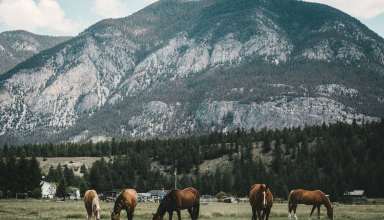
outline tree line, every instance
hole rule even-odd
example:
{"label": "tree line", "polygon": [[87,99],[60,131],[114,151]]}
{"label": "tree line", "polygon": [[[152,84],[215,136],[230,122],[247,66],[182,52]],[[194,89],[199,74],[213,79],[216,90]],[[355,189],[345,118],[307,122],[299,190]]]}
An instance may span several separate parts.
{"label": "tree line", "polygon": [[[256,182],[263,182],[269,184],[276,196],[285,198],[290,190],[295,188],[320,189],[331,195],[332,199],[340,199],[345,191],[356,189],[365,189],[369,197],[384,197],[384,192],[380,189],[384,182],[384,140],[382,136],[384,132],[384,121],[359,125],[354,122],[350,124],[340,123],[300,128],[288,128],[280,130],[271,130],[263,129],[259,131],[252,130],[248,131],[240,129],[227,133],[215,132],[208,135],[187,137],[171,139],[133,140],[115,140],[99,143],[80,143],[29,145],[18,147],[4,146],[0,151],[2,157],[26,155],[30,157],[91,156],[103,157],[94,163],[91,168],[81,167],[82,177],[74,177],[70,174],[63,175],[70,170],[65,167],[51,168],[47,176],[48,179],[66,186],[73,185],[77,186],[84,190],[88,188],[94,188],[100,191],[106,191],[128,187],[133,187],[142,192],[154,189],[169,189],[173,187],[174,178],[172,174],[177,167],[179,188],[193,185],[204,194],[215,194],[221,191],[244,197],[248,192],[249,186]],[[208,162],[213,159],[225,162],[227,166],[209,167]]]}
{"label": "tree line", "polygon": [[41,177],[41,171],[39,163],[35,157],[29,159],[22,155],[18,158],[14,155],[7,155],[4,157],[0,157],[0,197],[14,197],[16,193],[23,193],[30,192],[31,196],[38,197],[40,196],[39,188]]}

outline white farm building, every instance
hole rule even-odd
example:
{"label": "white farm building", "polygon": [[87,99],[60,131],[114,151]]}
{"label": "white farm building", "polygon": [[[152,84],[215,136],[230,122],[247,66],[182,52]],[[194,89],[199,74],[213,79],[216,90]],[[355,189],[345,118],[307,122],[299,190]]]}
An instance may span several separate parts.
{"label": "white farm building", "polygon": [[56,184],[54,183],[50,183],[45,181],[41,181],[40,185],[41,187],[41,194],[43,199],[53,199],[55,197],[56,191]]}

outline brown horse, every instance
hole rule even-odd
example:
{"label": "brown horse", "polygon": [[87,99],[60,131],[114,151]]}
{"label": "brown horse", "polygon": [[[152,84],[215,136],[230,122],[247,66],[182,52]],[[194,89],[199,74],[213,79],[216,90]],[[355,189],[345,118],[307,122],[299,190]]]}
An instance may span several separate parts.
{"label": "brown horse", "polygon": [[312,210],[310,214],[310,218],[317,207],[318,213],[318,218],[320,218],[320,209],[321,205],[325,206],[327,210],[327,215],[329,219],[333,219],[333,208],[331,203],[329,199],[326,195],[326,194],[319,190],[311,191],[309,191],[301,189],[297,189],[291,191],[288,197],[288,204],[289,218],[293,217],[291,216],[292,210],[294,214],[294,218],[297,219],[296,212],[297,206],[298,204],[313,205]]}
{"label": "brown horse", "polygon": [[187,209],[190,215],[192,220],[198,219],[199,214],[200,200],[200,196],[199,192],[195,189],[191,187],[181,190],[173,190],[168,193],[163,199],[160,203],[156,213],[153,216],[153,220],[162,220],[167,211],[169,215],[169,220],[172,220],[173,212],[175,211],[177,212],[178,220],[181,220],[181,216],[180,211],[181,210]]}
{"label": "brown horse", "polygon": [[133,218],[135,208],[137,204],[137,194],[136,190],[132,189],[125,189],[120,193],[115,202],[113,210],[111,214],[111,220],[119,220],[120,216],[121,210],[125,209],[127,214],[128,220],[132,220]]}
{"label": "brown horse", "polygon": [[94,217],[98,220],[100,219],[100,204],[97,192],[94,190],[87,190],[84,195],[84,203],[87,213],[87,218],[88,220]]}
{"label": "brown horse", "polygon": [[268,220],[269,216],[273,203],[273,196],[269,188],[266,184],[254,184],[251,188],[249,194],[249,199],[252,209],[252,220],[261,220],[265,219]]}

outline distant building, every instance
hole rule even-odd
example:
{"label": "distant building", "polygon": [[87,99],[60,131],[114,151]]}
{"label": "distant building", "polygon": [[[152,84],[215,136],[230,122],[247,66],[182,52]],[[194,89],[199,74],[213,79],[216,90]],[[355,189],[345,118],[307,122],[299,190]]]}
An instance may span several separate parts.
{"label": "distant building", "polygon": [[120,190],[116,190],[118,189],[110,191],[103,192],[99,194],[99,198],[104,201],[110,201],[108,202],[114,201],[115,201],[115,200],[120,193]]}
{"label": "distant building", "polygon": [[50,183],[45,181],[41,181],[40,185],[41,187],[41,194],[43,199],[53,199],[55,197],[56,193],[56,184],[54,183]]}
{"label": "distant building", "polygon": [[80,194],[80,190],[78,188],[74,187],[70,187],[68,188],[67,197],[71,200],[79,200],[81,199]]}
{"label": "distant building", "polygon": [[230,196],[226,197],[225,197],[221,200],[225,203],[238,203],[239,202],[237,198]]}
{"label": "distant building", "polygon": [[204,203],[212,202],[216,202],[217,200],[217,198],[215,196],[211,195],[203,195],[200,197],[200,201]]}
{"label": "distant building", "polygon": [[344,202],[355,203],[362,203],[367,202],[367,198],[364,190],[352,190],[354,191],[349,191],[344,193],[343,198]]}
{"label": "distant building", "polygon": [[151,199],[155,201],[156,202],[158,202],[162,200],[169,191],[167,190],[152,190],[146,193],[151,195]]}
{"label": "distant building", "polygon": [[148,202],[153,201],[151,197],[151,194],[149,193],[138,193],[138,201],[141,202]]}

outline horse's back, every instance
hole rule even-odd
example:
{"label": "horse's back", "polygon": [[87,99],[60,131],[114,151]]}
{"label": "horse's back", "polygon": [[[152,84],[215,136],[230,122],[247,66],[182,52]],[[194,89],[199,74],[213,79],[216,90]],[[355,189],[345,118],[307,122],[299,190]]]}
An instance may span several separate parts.
{"label": "horse's back", "polygon": [[87,190],[84,195],[84,204],[86,209],[89,215],[90,214],[92,213],[92,207],[95,199],[98,203],[98,196],[96,191],[94,190]]}
{"label": "horse's back", "polygon": [[189,208],[196,205],[200,203],[200,194],[198,190],[192,187],[189,187],[182,190],[175,190],[174,192],[176,196],[177,203],[179,203],[178,206],[180,206],[182,208]]}
{"label": "horse's back", "polygon": [[297,190],[292,190],[290,194],[290,198],[298,203],[306,204],[309,205],[314,204],[321,203],[325,195],[321,190],[312,190],[314,191],[301,189],[295,189]]}
{"label": "horse's back", "polygon": [[96,198],[98,198],[97,192],[94,190],[87,190],[84,195],[84,201],[85,203],[89,203],[92,204],[93,200]]}
{"label": "horse's back", "polygon": [[125,190],[121,192],[121,197],[124,201],[124,203],[132,208],[134,208],[137,204],[137,191],[133,189],[125,189]]}

